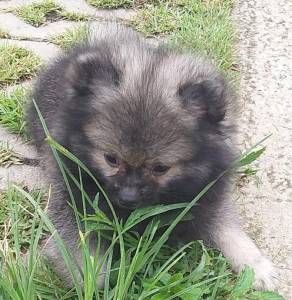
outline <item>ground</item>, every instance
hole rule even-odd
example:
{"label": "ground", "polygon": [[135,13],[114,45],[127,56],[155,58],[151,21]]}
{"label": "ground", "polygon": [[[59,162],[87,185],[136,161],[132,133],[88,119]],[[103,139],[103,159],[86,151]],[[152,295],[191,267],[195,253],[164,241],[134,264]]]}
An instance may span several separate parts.
{"label": "ground", "polygon": [[[289,63],[289,57],[292,53],[292,45],[288,30],[292,25],[292,2],[285,0],[274,1],[266,0],[237,0],[234,5],[233,14],[234,23],[238,32],[235,46],[237,54],[236,62],[240,70],[239,114],[238,141],[238,149],[244,150],[269,134],[273,134],[266,142],[266,151],[259,161],[257,177],[248,177],[233,194],[240,207],[247,229],[266,254],[271,257],[279,269],[281,282],[280,291],[288,300],[292,298],[292,188],[291,184],[292,174],[292,158],[291,154],[292,138],[291,132],[292,128],[292,73]],[[22,46],[34,52],[46,61],[55,56],[60,50],[58,46],[50,42],[53,33],[60,33],[77,25],[75,21],[64,19],[38,27],[34,27],[7,10],[25,4],[33,2],[29,0],[11,0],[9,1],[0,1],[0,37],[6,37],[0,40],[0,44],[9,43]],[[128,20],[136,16],[136,11],[132,9],[119,9],[111,11],[97,9],[82,0],[60,0],[55,2],[62,4],[67,11],[86,15],[95,19]],[[12,165],[8,167],[0,167],[0,189],[5,189],[8,178],[19,183],[22,182],[31,187],[43,185],[43,175],[40,169],[34,165],[25,163],[21,165]],[[9,143],[17,153],[26,158],[36,158],[36,154],[29,144],[25,143],[21,136],[11,134],[5,129],[0,127],[0,141]],[[175,26],[171,19],[169,25]]]}
{"label": "ground", "polygon": [[258,179],[250,180],[241,190],[239,203],[251,234],[258,244],[273,260],[280,269],[281,281],[281,288],[287,299],[292,299],[292,154],[291,150],[292,142],[292,81],[291,58],[292,48],[290,30],[292,26],[292,2],[283,0],[279,1],[259,0],[239,0],[236,4],[233,14],[235,23],[239,34],[236,45],[241,75],[239,126],[239,145],[243,148],[249,147],[265,136],[273,133],[266,143],[266,152],[261,158],[258,165],[259,170]]}

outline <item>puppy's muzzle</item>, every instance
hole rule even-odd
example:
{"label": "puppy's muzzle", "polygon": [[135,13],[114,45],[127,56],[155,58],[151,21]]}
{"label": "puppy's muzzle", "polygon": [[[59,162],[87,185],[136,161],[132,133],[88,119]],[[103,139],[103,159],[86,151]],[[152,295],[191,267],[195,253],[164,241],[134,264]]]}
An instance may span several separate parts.
{"label": "puppy's muzzle", "polygon": [[134,209],[138,207],[140,202],[139,195],[139,194],[136,188],[134,187],[125,187],[121,189],[119,193],[119,199],[118,201],[120,206],[121,206],[124,208],[130,209]]}

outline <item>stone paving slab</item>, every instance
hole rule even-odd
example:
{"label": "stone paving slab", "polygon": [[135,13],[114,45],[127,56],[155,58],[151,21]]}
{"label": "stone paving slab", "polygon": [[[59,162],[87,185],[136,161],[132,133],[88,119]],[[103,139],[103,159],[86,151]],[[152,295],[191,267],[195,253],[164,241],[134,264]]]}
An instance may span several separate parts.
{"label": "stone paving slab", "polygon": [[68,11],[70,12],[74,12],[83,14],[87,14],[91,16],[94,16],[96,13],[96,8],[93,7],[83,0],[74,0],[74,3],[71,2],[73,1],[63,0],[56,0],[56,4],[57,3]]}
{"label": "stone paving slab", "polygon": [[39,42],[24,40],[16,40],[6,39],[4,40],[0,40],[0,45],[6,45],[4,44],[19,46],[27,49],[30,50],[40,57],[45,61],[48,61],[55,57],[61,50],[56,46],[52,44],[44,42]]}
{"label": "stone paving slab", "polygon": [[0,190],[4,190],[7,189],[9,183],[14,183],[19,185],[28,187],[29,190],[35,189],[39,189],[46,186],[45,183],[45,177],[42,171],[38,166],[20,165],[13,165],[7,168],[0,167]]}
{"label": "stone paving slab", "polygon": [[[6,167],[0,166],[0,190],[6,189],[8,185],[8,182],[11,182],[19,184],[23,184],[31,189],[36,188],[40,188],[45,186],[45,179],[42,169],[36,165],[29,165],[23,164],[21,165],[13,165]],[[37,159],[38,157],[36,152],[33,146],[28,143],[24,143],[21,137],[15,134],[10,134],[7,130],[0,126],[0,142],[6,144],[11,147],[13,151],[23,158],[30,159]]]}
{"label": "stone paving slab", "polygon": [[60,34],[71,28],[75,27],[79,24],[83,24],[82,22],[76,23],[76,22],[64,20],[60,20],[52,23],[49,23],[43,26],[37,27],[28,24],[19,18],[15,15],[11,13],[0,13],[0,28],[8,31],[10,36],[18,38],[30,39],[34,40],[37,39],[48,39],[56,34]]}
{"label": "stone paving slab", "polygon": [[8,143],[12,148],[13,149],[22,156],[26,158],[33,158],[31,159],[37,158],[37,153],[34,147],[29,143],[24,142],[22,137],[20,135],[9,133],[9,131],[0,125],[0,139],[1,143]]}
{"label": "stone paving slab", "polygon": [[8,1],[0,1],[0,9],[7,10],[5,9],[15,8],[23,5],[28,4],[40,2],[43,0],[10,0]]}
{"label": "stone paving slab", "polygon": [[108,20],[113,20],[120,19],[129,20],[133,18],[137,13],[137,10],[133,9],[125,9],[121,8],[112,10],[108,9],[98,9],[94,8],[88,4],[83,0],[74,0],[74,4],[72,6],[72,2],[71,2],[67,0],[56,0],[56,2],[66,9],[66,11],[86,14],[90,16],[91,16]]}
{"label": "stone paving slab", "polygon": [[[121,8],[113,10],[107,9],[98,9],[93,7],[88,4],[83,0],[55,0],[53,1],[63,7],[66,11],[71,12],[86,14],[86,15],[99,18],[115,20],[116,19],[123,19],[128,20],[133,18],[136,14],[138,10],[132,9],[125,9]],[[0,1],[0,10],[14,9],[19,7],[23,5],[27,5],[33,3],[38,3],[43,1],[41,0],[13,0],[11,1]]]}
{"label": "stone paving slab", "polygon": [[[96,9],[86,3],[85,1],[81,0],[74,0],[70,1],[66,0],[54,0],[54,2],[65,8],[68,11],[73,12],[77,12],[85,14],[94,15],[96,11]],[[34,3],[39,3],[43,1],[44,0],[11,0],[9,1],[0,1],[0,9],[12,9],[17,8],[24,5],[28,5]]]}

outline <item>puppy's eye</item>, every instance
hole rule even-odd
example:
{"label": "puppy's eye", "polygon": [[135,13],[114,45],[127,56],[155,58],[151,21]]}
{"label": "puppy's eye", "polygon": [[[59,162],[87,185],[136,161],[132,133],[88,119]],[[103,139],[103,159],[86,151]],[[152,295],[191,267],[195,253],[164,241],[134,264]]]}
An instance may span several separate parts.
{"label": "puppy's eye", "polygon": [[157,165],[153,167],[152,171],[153,175],[158,176],[164,175],[170,168],[169,166],[161,165]]}
{"label": "puppy's eye", "polygon": [[112,167],[118,167],[119,165],[119,160],[113,155],[108,154],[104,154],[105,161]]}

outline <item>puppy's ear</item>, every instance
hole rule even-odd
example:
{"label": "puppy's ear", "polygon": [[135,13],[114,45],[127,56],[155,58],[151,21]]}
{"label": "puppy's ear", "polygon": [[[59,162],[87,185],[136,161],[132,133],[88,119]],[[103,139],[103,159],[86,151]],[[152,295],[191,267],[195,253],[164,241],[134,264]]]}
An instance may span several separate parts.
{"label": "puppy's ear", "polygon": [[96,88],[101,82],[103,86],[118,86],[119,84],[120,76],[119,72],[108,57],[99,55],[98,53],[89,54],[85,54],[81,54],[73,59],[70,64],[66,73],[67,78],[70,85],[70,89],[76,94],[80,96],[86,95],[90,93],[93,86]]}
{"label": "puppy's ear", "polygon": [[188,82],[180,86],[178,93],[182,101],[185,108],[191,111],[200,111],[200,115],[205,115],[210,122],[215,123],[222,121],[225,117],[226,111],[226,85],[224,80],[207,80],[197,83],[192,82]]}

